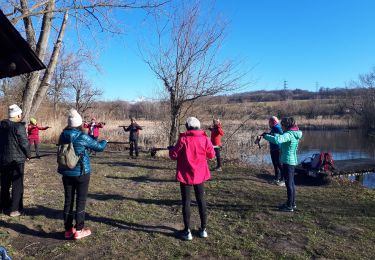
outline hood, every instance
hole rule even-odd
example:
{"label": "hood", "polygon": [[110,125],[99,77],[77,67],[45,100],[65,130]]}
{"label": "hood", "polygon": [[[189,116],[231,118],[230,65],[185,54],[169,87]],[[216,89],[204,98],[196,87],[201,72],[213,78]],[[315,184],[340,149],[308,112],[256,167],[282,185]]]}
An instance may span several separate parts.
{"label": "hood", "polygon": [[193,136],[207,136],[207,134],[202,130],[190,130],[183,133],[180,133],[180,137]]}
{"label": "hood", "polygon": [[80,130],[76,129],[66,129],[62,132],[61,136],[63,143],[69,143],[76,138],[82,133]]}
{"label": "hood", "polygon": [[302,138],[302,130],[301,132],[298,128],[295,130],[290,129],[288,132],[291,134],[298,140]]}

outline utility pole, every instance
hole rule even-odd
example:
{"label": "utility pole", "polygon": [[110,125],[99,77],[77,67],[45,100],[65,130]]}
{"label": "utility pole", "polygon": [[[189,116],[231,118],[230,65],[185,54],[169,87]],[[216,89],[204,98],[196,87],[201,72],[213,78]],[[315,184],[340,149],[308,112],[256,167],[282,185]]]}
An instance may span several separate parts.
{"label": "utility pole", "polygon": [[288,95],[287,90],[288,92],[287,86],[287,82],[285,79],[283,83],[284,85],[284,99],[287,100],[288,99]]}

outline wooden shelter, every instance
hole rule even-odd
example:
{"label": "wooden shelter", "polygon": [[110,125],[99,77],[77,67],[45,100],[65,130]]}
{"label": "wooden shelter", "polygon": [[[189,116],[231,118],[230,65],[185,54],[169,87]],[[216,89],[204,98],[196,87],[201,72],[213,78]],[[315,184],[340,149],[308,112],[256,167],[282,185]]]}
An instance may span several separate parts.
{"label": "wooden shelter", "polygon": [[21,74],[28,73],[46,68],[42,61],[40,60],[23,37],[20,34],[16,29],[10,22],[0,9],[0,78],[13,77]]}

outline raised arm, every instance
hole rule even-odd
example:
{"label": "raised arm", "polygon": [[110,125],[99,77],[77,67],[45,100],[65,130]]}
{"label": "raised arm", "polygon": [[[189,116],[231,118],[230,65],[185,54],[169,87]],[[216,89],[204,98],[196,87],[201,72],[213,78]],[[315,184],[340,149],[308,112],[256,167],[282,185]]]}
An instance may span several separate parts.
{"label": "raised arm", "polygon": [[285,133],[281,135],[279,134],[275,134],[274,136],[269,134],[265,134],[264,137],[264,139],[274,144],[279,144],[291,141],[290,135],[289,133]]}

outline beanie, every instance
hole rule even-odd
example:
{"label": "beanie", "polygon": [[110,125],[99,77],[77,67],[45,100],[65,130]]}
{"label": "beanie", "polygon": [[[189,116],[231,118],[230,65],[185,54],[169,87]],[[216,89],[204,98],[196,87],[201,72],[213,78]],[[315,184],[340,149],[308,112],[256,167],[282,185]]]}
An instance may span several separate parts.
{"label": "beanie", "polygon": [[82,118],[77,111],[78,110],[72,109],[71,108],[68,114],[68,126],[71,127],[78,127],[82,125]]}
{"label": "beanie", "polygon": [[273,127],[274,126],[277,125],[279,123],[279,119],[275,116],[273,116],[269,118],[269,121]]}
{"label": "beanie", "polygon": [[13,118],[17,116],[22,114],[22,111],[18,105],[14,104],[10,106],[9,105],[8,112],[9,118]]}
{"label": "beanie", "polygon": [[193,117],[188,117],[186,121],[187,126],[192,128],[196,128],[200,129],[200,122],[197,118]]}
{"label": "beanie", "polygon": [[31,124],[36,125],[37,124],[37,120],[34,118],[30,118],[30,120]]}

